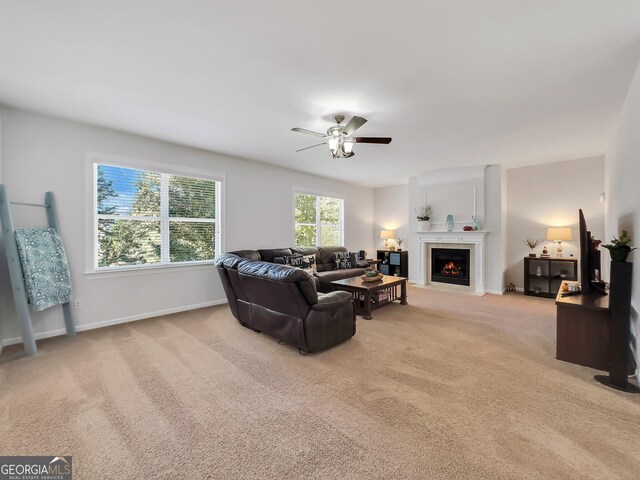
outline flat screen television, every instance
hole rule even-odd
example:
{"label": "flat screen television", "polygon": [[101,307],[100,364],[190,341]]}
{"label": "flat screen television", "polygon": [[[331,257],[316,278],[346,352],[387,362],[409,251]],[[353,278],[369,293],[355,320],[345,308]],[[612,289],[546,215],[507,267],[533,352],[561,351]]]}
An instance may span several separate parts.
{"label": "flat screen television", "polygon": [[580,278],[582,293],[587,294],[596,292],[601,294],[606,293],[604,289],[604,285],[600,280],[599,275],[601,267],[600,255],[600,251],[591,247],[591,233],[587,228],[585,218],[582,210],[580,208],[579,213],[579,222],[580,262]]}

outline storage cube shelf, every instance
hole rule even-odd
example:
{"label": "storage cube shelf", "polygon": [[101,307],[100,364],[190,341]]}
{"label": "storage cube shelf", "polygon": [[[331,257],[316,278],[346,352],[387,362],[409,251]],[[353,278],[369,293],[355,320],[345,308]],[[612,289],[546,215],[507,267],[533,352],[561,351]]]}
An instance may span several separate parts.
{"label": "storage cube shelf", "polygon": [[378,270],[385,275],[392,275],[408,278],[408,251],[397,251],[377,250],[377,259],[380,263],[378,265]]}
{"label": "storage cube shelf", "polygon": [[524,257],[524,291],[525,295],[538,296],[551,298],[555,298],[561,286],[563,281],[577,281],[577,259],[571,258],[552,258]]}

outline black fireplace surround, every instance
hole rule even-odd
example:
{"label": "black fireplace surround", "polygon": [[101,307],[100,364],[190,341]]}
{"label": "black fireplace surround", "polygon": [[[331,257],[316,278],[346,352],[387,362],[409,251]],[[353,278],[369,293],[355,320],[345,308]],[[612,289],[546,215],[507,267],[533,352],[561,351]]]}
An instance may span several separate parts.
{"label": "black fireplace surround", "polygon": [[470,249],[431,248],[431,281],[459,285],[470,286]]}

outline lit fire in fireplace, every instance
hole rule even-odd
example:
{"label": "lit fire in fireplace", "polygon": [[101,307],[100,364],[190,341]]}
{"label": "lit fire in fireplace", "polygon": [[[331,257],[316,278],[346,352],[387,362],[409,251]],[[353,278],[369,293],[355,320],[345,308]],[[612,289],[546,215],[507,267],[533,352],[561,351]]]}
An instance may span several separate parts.
{"label": "lit fire in fireplace", "polygon": [[458,265],[451,261],[450,261],[445,264],[445,265],[442,270],[441,273],[445,275],[459,275],[463,274],[461,269]]}

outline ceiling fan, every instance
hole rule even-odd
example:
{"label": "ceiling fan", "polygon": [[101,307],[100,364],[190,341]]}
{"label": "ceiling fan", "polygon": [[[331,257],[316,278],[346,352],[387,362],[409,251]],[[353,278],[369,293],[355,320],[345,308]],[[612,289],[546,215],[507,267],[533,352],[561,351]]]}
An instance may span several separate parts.
{"label": "ceiling fan", "polygon": [[335,115],[334,120],[337,124],[330,127],[325,134],[296,127],[291,129],[291,131],[308,134],[323,138],[323,142],[310,146],[295,151],[298,152],[322,145],[328,144],[331,154],[333,158],[348,158],[354,155],[353,148],[354,143],[389,144],[393,139],[389,137],[353,137],[354,132],[367,122],[365,118],[354,115],[346,125],[342,125],[345,119],[344,115]]}

